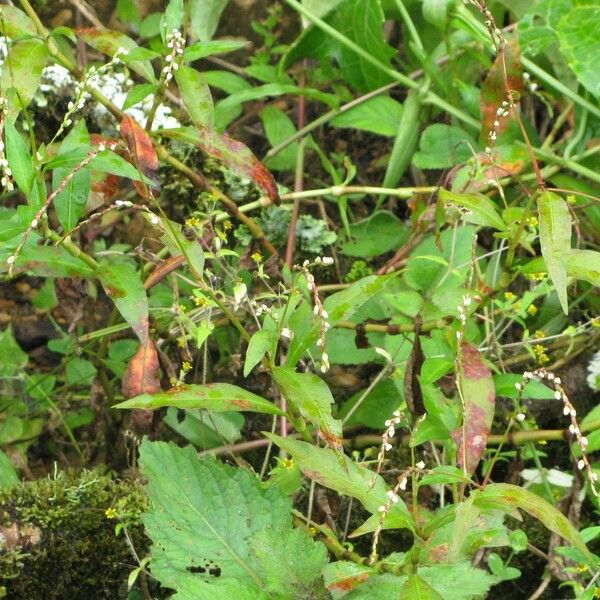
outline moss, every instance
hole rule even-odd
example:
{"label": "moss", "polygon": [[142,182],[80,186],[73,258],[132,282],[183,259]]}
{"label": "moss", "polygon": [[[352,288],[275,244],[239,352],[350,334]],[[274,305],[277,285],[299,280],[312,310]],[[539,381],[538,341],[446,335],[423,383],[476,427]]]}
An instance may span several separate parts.
{"label": "moss", "polygon": [[4,587],[5,597],[10,599],[111,598],[125,597],[127,576],[136,565],[124,535],[115,535],[115,525],[122,522],[126,527],[138,556],[143,557],[148,551],[149,541],[144,534],[140,516],[148,503],[143,488],[137,481],[118,481],[94,471],[85,471],[81,473],[60,473],[56,476],[25,483],[8,490],[0,490],[0,591]]}

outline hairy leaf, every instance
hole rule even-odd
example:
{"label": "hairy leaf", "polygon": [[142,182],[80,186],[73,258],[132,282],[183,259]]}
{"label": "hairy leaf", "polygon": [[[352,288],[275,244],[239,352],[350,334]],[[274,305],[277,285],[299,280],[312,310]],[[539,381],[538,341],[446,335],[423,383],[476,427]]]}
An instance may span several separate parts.
{"label": "hairy leaf", "polygon": [[208,409],[216,412],[235,411],[243,411],[282,415],[284,414],[275,404],[240,387],[226,383],[214,383],[201,385],[194,384],[177,386],[165,392],[149,393],[144,393],[119,404],[114,408],[128,409],[132,408],[147,409],[154,409],[171,406],[183,409]]}
{"label": "hairy leaf", "polygon": [[465,413],[462,427],[457,431],[453,433],[453,437],[458,446],[458,465],[468,473],[472,473],[476,468],[486,448],[487,440],[493,420],[495,405],[495,389],[491,371],[476,347],[468,343],[463,343],[461,347],[462,357],[460,364],[460,391]]}

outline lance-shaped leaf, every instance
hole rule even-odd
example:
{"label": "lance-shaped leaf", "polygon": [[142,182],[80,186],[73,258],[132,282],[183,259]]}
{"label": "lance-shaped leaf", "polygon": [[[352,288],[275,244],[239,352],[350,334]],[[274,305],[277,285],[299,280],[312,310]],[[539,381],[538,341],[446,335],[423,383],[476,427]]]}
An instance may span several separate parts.
{"label": "lance-shaped leaf", "polygon": [[146,347],[148,343],[148,302],[145,289],[138,273],[133,266],[127,263],[117,263],[103,266],[98,270],[98,277],[106,293],[111,299],[123,317],[130,325],[138,337],[142,346]]}
{"label": "lance-shaped leaf", "polygon": [[37,33],[35,26],[31,20],[24,12],[17,8],[9,5],[2,5],[2,17],[0,20],[0,33],[12,39],[24,36],[35,36]]}
{"label": "lance-shaped leaf", "polygon": [[[522,95],[524,88],[522,74],[523,70],[520,58],[520,50],[517,37],[513,36],[506,45],[504,53],[499,53],[483,84],[481,92],[482,139],[487,139],[489,131],[504,132],[509,121],[506,117],[498,118],[497,112],[502,107],[502,103],[507,97],[507,88]],[[494,125],[495,121],[499,121],[499,126]],[[506,82],[504,66],[506,64]]]}
{"label": "lance-shaped leaf", "polygon": [[334,399],[328,386],[322,379],[311,373],[297,373],[294,369],[287,367],[277,367],[271,370],[274,378],[288,402],[296,408],[302,416],[318,428],[320,437],[329,445],[335,448],[340,448],[342,439],[342,422],[334,418],[331,413],[331,408],[334,403]]}
{"label": "lance-shaped leaf", "polygon": [[523,510],[541,522],[546,528],[560,536],[580,551],[587,557],[591,555],[580,534],[570,521],[554,506],[538,495],[526,489],[511,484],[501,483],[488,484],[483,490],[474,491],[474,504],[479,507],[490,509],[500,509],[509,513],[516,508]]}
{"label": "lance-shaped leaf", "polygon": [[185,66],[181,66],[175,73],[175,78],[178,85],[184,103],[193,122],[199,127],[212,127],[214,122],[214,109],[212,96],[209,87],[202,74],[195,69]]}
{"label": "lance-shaped leaf", "polygon": [[135,119],[128,115],[124,115],[120,125],[120,133],[125,140],[128,148],[133,158],[135,165],[146,178],[152,182],[149,191],[147,186],[141,182],[133,181],[138,192],[143,197],[151,199],[160,192],[160,181],[158,173],[159,163],[157,155],[151,140],[147,133],[139,123]]}
{"label": "lance-shaped leaf", "polygon": [[202,128],[200,132],[199,146],[205,153],[221,162],[229,169],[239,176],[250,178],[275,204],[279,203],[279,195],[276,182],[270,172],[256,157],[246,145],[239,141],[231,138],[225,134],[221,134],[211,128]]}
{"label": "lance-shaped leaf", "polygon": [[285,414],[273,403],[240,387],[226,383],[214,383],[201,385],[192,384],[178,386],[164,392],[142,394],[118,404],[114,408],[127,409],[133,408],[144,409],[155,409],[163,407],[174,407],[182,409],[205,409],[217,412],[234,411],[242,411],[281,415]]}
{"label": "lance-shaped leaf", "polygon": [[[284,438],[274,434],[266,433],[264,434],[292,456],[304,474],[323,486],[359,500],[368,511],[379,521],[379,507],[385,504],[388,500],[387,493],[389,489],[383,478],[372,471],[356,463],[349,458],[325,447],[320,447],[290,438]],[[385,520],[385,528],[407,528],[412,530],[414,526],[410,515],[403,501],[399,499],[399,503],[393,504]]]}
{"label": "lance-shaped leaf", "polygon": [[560,303],[565,314],[568,314],[567,281],[567,263],[571,250],[571,237],[572,221],[567,202],[554,192],[544,191],[539,196],[537,202],[541,252],[547,267],[550,277],[558,295]]}
{"label": "lance-shaped leaf", "polygon": [[489,433],[493,420],[495,405],[495,388],[491,372],[481,355],[476,347],[468,343],[463,343],[461,347],[462,358],[460,362],[460,391],[464,408],[463,423],[462,427],[453,433],[453,437],[458,446],[458,463],[461,468],[468,473],[474,472],[485,450]]}
{"label": "lance-shaped leaf", "polygon": [[76,31],[77,35],[94,49],[109,56],[114,56],[118,49],[122,48],[127,51],[121,58],[132,70],[151,82],[155,82],[156,78],[150,60],[128,60],[127,55],[139,48],[138,44],[128,36],[120,32],[107,29],[84,28]]}
{"label": "lance-shaped leaf", "polygon": [[445,204],[456,205],[467,209],[471,213],[467,218],[471,222],[503,231],[508,228],[498,213],[496,205],[486,195],[475,193],[457,193],[441,188],[439,192],[440,201]]}
{"label": "lance-shaped leaf", "polygon": [[568,275],[580,280],[584,280],[596,286],[600,286],[600,252],[591,250],[580,250],[574,249],[569,254],[567,260],[567,269]]}

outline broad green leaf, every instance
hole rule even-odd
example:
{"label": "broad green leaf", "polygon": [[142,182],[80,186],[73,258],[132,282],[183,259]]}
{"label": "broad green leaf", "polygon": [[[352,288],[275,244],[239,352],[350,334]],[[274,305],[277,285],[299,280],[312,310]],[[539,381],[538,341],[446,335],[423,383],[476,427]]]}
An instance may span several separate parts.
{"label": "broad green leaf", "polygon": [[254,367],[259,363],[276,340],[276,330],[266,329],[262,329],[254,333],[248,345],[245,358],[243,371],[244,377],[247,377]]}
{"label": "broad green leaf", "polygon": [[589,250],[584,250],[572,249],[567,257],[567,274],[579,280],[585,280],[595,286],[600,286],[600,252]]}
{"label": "broad green leaf", "polygon": [[191,0],[191,5],[190,9],[191,21],[190,33],[193,40],[198,40],[201,42],[207,42],[211,40],[216,30],[221,14],[229,0]]}
{"label": "broad green leaf", "polygon": [[597,63],[597,57],[600,50],[600,30],[598,26],[600,19],[600,6],[577,6],[564,15],[557,24],[556,31],[559,41],[561,51],[571,68],[575,73],[580,83],[597,98],[600,94],[600,75]]}
{"label": "broad green leaf", "polygon": [[128,52],[120,58],[134,71],[150,82],[155,83],[156,79],[152,65],[149,60],[135,60],[129,61],[127,55],[131,52],[139,48],[138,44],[128,36],[120,32],[107,29],[100,29],[89,28],[77,30],[77,35],[93,48],[111,57],[116,53],[119,48],[123,48]]}
{"label": "broad green leaf", "polygon": [[[383,478],[366,468],[356,463],[346,456],[325,447],[318,447],[310,443],[298,441],[288,437],[283,438],[274,434],[265,433],[266,436],[291,455],[306,476],[323,486],[359,500],[366,509],[374,515],[378,523],[379,517],[378,507],[386,503],[388,488]],[[413,522],[404,502],[400,499],[398,503],[393,505],[386,518],[385,528],[402,528],[413,529]]]}
{"label": "broad green leaf", "polygon": [[462,356],[460,362],[460,372],[459,377],[461,397],[464,408],[463,423],[461,428],[453,433],[453,437],[458,446],[457,464],[467,473],[473,473],[477,466],[485,450],[495,411],[495,388],[490,369],[476,347],[466,342],[461,345]]}
{"label": "broad green leaf", "polygon": [[40,39],[27,39],[16,43],[9,48],[7,56],[2,65],[0,80],[0,88],[9,101],[9,115],[8,120],[14,121],[19,112],[28,106],[39,86],[42,73],[48,59],[48,51],[46,45]]}
{"label": "broad green leaf", "polygon": [[484,570],[475,567],[468,561],[451,564],[439,564],[420,567],[418,571],[419,576],[441,595],[446,600],[473,600],[477,598],[484,598],[490,587],[497,583],[497,579]]}
{"label": "broad green leaf", "polygon": [[65,378],[67,385],[72,386],[82,385],[87,386],[91,385],[97,373],[97,369],[90,361],[80,357],[73,357],[68,360],[65,371]]}
{"label": "broad green leaf", "polygon": [[[523,379],[521,375],[517,374],[507,374],[497,374],[493,376],[496,393],[496,395],[511,398],[516,398],[518,393],[515,384],[519,383],[523,386]],[[554,391],[539,381],[533,380],[524,386],[520,393],[522,398],[527,399],[535,399],[539,400],[548,399],[554,399]]]}
{"label": "broad green leaf", "polygon": [[366,219],[349,225],[350,239],[342,244],[342,252],[346,255],[356,257],[374,257],[399,248],[407,241],[410,235],[409,229],[392,213],[388,211],[378,211]]}
{"label": "broad green leaf", "polygon": [[154,409],[171,406],[182,409],[205,409],[217,412],[234,411],[243,411],[282,415],[284,414],[275,404],[240,387],[227,383],[202,384],[194,384],[177,386],[165,392],[160,392],[152,394],[143,394],[117,404],[113,408],[128,409]]}
{"label": "broad green leaf", "polygon": [[0,32],[4,35],[11,39],[28,36],[35,36],[37,33],[35,26],[29,17],[21,10],[13,6],[7,5],[2,5],[2,17],[0,20]]}
{"label": "broad green leaf", "polygon": [[569,520],[554,506],[536,494],[526,489],[511,484],[501,483],[488,484],[483,490],[478,490],[474,492],[475,497],[474,501],[475,505],[485,508],[494,508],[508,511],[518,507],[540,521],[546,528],[563,538],[587,557],[592,556],[577,530]]}
{"label": "broad green leaf", "polygon": [[328,386],[320,377],[311,373],[299,373],[288,367],[276,367],[272,369],[272,374],[287,401],[299,411],[302,416],[318,428],[319,434],[329,446],[336,447],[341,446],[342,432],[341,421],[334,419],[331,413],[331,409],[335,402]]}
{"label": "broad green leaf", "polygon": [[181,410],[174,407],[169,407],[163,422],[185,439],[199,448],[208,449],[227,444],[232,444],[241,439],[241,430],[245,423],[245,418],[241,413],[232,411],[222,412],[199,410],[184,410],[185,416],[181,418]]}
{"label": "broad green leaf", "polygon": [[366,131],[380,135],[389,137],[393,137],[397,134],[402,113],[402,104],[392,98],[388,95],[381,95],[370,99],[334,117],[329,123],[333,126],[343,128],[351,128]]}
{"label": "broad green leaf", "polygon": [[444,204],[456,205],[466,209],[471,212],[464,218],[470,222],[485,226],[494,228],[500,231],[505,231],[507,226],[498,213],[497,207],[492,200],[483,194],[473,193],[455,193],[440,187],[439,194],[439,199]]}
{"label": "broad green leaf", "polygon": [[435,590],[418,575],[411,575],[399,591],[400,591],[400,597],[406,596],[412,600],[442,600],[445,598]]}
{"label": "broad green leaf", "polygon": [[248,539],[253,554],[259,562],[266,581],[265,592],[281,595],[276,597],[297,598],[300,591],[304,594],[310,594],[311,583],[321,576],[321,570],[328,562],[327,548],[321,542],[314,542],[305,530],[285,528],[279,531],[265,529],[257,531]]}
{"label": "broad green leaf", "polygon": [[145,290],[139,274],[129,263],[113,263],[115,264],[104,265],[98,270],[97,275],[106,293],[111,299],[123,317],[132,328],[138,337],[142,346],[146,347],[148,343],[148,302]]}
{"label": "broad green leaf", "polygon": [[225,39],[221,40],[216,40],[197,42],[185,48],[184,55],[185,62],[191,62],[211,55],[227,53],[234,51],[246,46],[250,43],[244,40]]}
{"label": "broad green leaf", "polygon": [[419,149],[413,156],[413,165],[421,169],[443,169],[465,162],[473,155],[471,149],[476,149],[477,145],[474,139],[469,134],[459,127],[436,123],[427,127],[422,133],[419,144]]}
{"label": "broad green leaf", "polygon": [[78,258],[73,256],[69,253],[61,246],[46,246],[26,245],[22,250],[15,263],[15,269],[26,271],[38,276],[57,278],[66,277],[88,277],[92,275],[93,270],[89,265]]}
{"label": "broad green leaf", "polygon": [[[403,393],[396,384],[393,379],[387,379],[377,383],[362,401],[360,405],[345,422],[345,426],[358,425],[356,424],[364,425],[373,429],[383,429],[385,420],[391,418],[393,413],[401,403],[403,399]],[[345,418],[348,413],[353,409],[359,399],[362,398],[366,390],[361,390],[356,393],[341,406],[339,413],[340,418]]]}
{"label": "broad green leaf", "polygon": [[[296,129],[291,119],[280,109],[274,106],[267,106],[261,113],[261,117],[267,138],[272,147],[287,139],[296,133]],[[275,156],[266,161],[265,164],[269,169],[276,170],[294,170],[299,146],[299,142],[293,142],[286,147]]]}
{"label": "broad green leaf", "polygon": [[13,487],[19,484],[19,478],[15,468],[10,460],[2,450],[0,450],[0,490]]}
{"label": "broad green leaf", "polygon": [[443,30],[446,27],[448,18],[448,9],[453,5],[453,0],[424,0],[423,3],[422,10],[423,16],[426,21]]}
{"label": "broad green leaf", "polygon": [[[359,91],[369,91],[388,83],[392,80],[389,75],[376,68],[369,62],[315,26],[311,24],[292,46],[289,52],[284,58],[284,67],[288,67],[303,58],[309,57],[328,61],[332,56],[338,62],[343,78]],[[383,33],[384,15],[380,0],[342,0],[330,11],[322,17],[327,23],[383,63],[389,66],[396,51],[386,43]]]}
{"label": "broad green leaf", "polygon": [[[66,233],[76,226],[85,208],[91,188],[91,174],[89,168],[82,168],[71,179],[64,190],[55,197],[54,205],[59,221]],[[64,139],[59,148],[59,153],[67,152],[89,143],[89,135],[84,121],[82,118]],[[53,187],[55,191],[65,177],[71,173],[72,169],[64,168],[57,168],[52,173]]]}
{"label": "broad green leaf", "polygon": [[195,69],[182,65],[175,73],[175,78],[180,90],[183,101],[194,123],[200,127],[212,127],[214,120],[214,110],[212,96],[209,88],[201,73]]}
{"label": "broad green leaf", "polygon": [[164,12],[164,29],[166,32],[170,32],[174,29],[180,30],[182,28],[184,15],[184,4],[183,0],[170,0]]}
{"label": "broad green leaf", "polygon": [[8,328],[0,332],[0,354],[3,358],[0,362],[0,378],[6,378],[15,376],[22,372],[28,361],[28,355],[23,351],[14,338],[10,324]]}
{"label": "broad green leaf", "polygon": [[[253,473],[243,468],[234,468],[210,458],[200,460],[194,447],[179,448],[173,444],[145,440],[140,447],[140,464],[143,474],[148,480],[147,490],[151,508],[144,518],[147,534],[153,540],[151,570],[162,585],[179,591],[178,599],[195,600],[226,598],[269,598],[261,592],[267,583],[280,578],[273,576],[277,561],[266,570],[263,563],[270,544],[263,535],[285,536],[288,546],[297,543],[307,549],[306,542],[294,540],[291,523],[291,502],[275,487],[264,487]],[[313,569],[316,562],[311,547],[309,563]],[[240,596],[236,586],[245,591]],[[251,542],[255,538],[254,551]]]}
{"label": "broad green leaf", "polygon": [[562,308],[565,314],[568,314],[567,282],[567,261],[571,251],[571,235],[572,221],[567,202],[554,192],[544,191],[539,196],[537,202],[541,251],[548,270],[549,275],[556,290]]}
{"label": "broad green leaf", "polygon": [[204,71],[203,75],[209,86],[217,88],[229,94],[235,93],[241,90],[252,87],[248,80],[234,73],[227,71],[214,70],[210,71]]}

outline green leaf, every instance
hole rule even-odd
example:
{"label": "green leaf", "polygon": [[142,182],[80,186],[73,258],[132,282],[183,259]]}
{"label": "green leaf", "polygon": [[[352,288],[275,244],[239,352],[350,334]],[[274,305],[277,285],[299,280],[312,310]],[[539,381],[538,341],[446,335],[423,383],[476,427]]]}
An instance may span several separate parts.
{"label": "green leaf", "polygon": [[563,538],[587,557],[592,556],[577,530],[569,520],[554,506],[536,494],[526,489],[510,484],[500,483],[489,484],[482,490],[474,491],[474,504],[483,508],[500,509],[509,512],[515,508],[521,509],[540,521],[546,528]]}
{"label": "green leaf", "polygon": [[8,328],[0,332],[0,354],[3,358],[0,362],[0,378],[8,378],[17,375],[23,371],[28,361],[28,355],[23,351],[14,338],[10,324]]}
{"label": "green leaf", "polygon": [[145,84],[139,84],[132,87],[129,91],[124,101],[122,108],[124,111],[136,105],[142,101],[151,94],[153,94],[157,91],[158,87],[156,84],[147,83]]}
{"label": "green leaf", "polygon": [[18,485],[20,481],[15,468],[10,460],[5,453],[0,450],[0,490],[10,488]]}
{"label": "green leaf", "polygon": [[[376,384],[363,400],[360,405],[345,422],[345,426],[358,425],[356,424],[364,425],[373,429],[383,429],[385,420],[391,418],[393,413],[401,403],[403,394],[392,379],[387,379]],[[366,390],[360,390],[344,403],[340,409],[339,414],[340,418],[344,418],[356,404],[359,399],[363,396]]]}
{"label": "green leaf", "polygon": [[584,250],[572,249],[567,257],[567,274],[579,280],[585,280],[595,286],[600,286],[600,252],[589,250]]}
{"label": "green leaf", "polygon": [[[249,540],[260,532],[273,533],[291,530],[291,502],[274,487],[264,488],[252,472],[242,468],[236,469],[210,458],[199,460],[195,449],[190,446],[183,448],[161,442],[151,442],[145,439],[140,446],[140,464],[143,474],[148,480],[147,491],[152,509],[144,517],[145,530],[153,542],[151,568],[153,574],[164,586],[181,591],[177,598],[195,600],[226,598],[268,598],[259,592],[267,580],[261,561],[253,552]],[[238,588],[246,592],[239,595]]]}
{"label": "green leaf", "polygon": [[29,17],[21,10],[13,6],[7,5],[2,5],[2,18],[0,21],[0,32],[4,35],[11,39],[27,36],[35,36],[37,33],[35,26]]}
{"label": "green leaf", "polygon": [[472,473],[476,468],[485,450],[495,411],[495,388],[490,370],[476,346],[464,342],[461,347],[462,357],[460,363],[460,380],[461,397],[464,407],[464,419],[462,427],[457,431],[453,433],[453,437],[458,446],[458,464],[465,472]]}
{"label": "green leaf", "polygon": [[413,156],[413,165],[421,169],[444,169],[467,161],[472,155],[471,148],[476,149],[477,145],[472,136],[459,127],[437,123],[429,126],[422,133],[419,144],[419,149]]}
{"label": "green leaf", "polygon": [[366,131],[391,138],[397,134],[399,128],[402,112],[402,104],[392,98],[388,95],[381,95],[370,99],[334,117],[329,123],[333,126],[343,128],[351,128]]}
{"label": "green leaf", "polygon": [[246,353],[243,371],[244,377],[247,377],[252,370],[263,358],[269,349],[277,339],[276,335],[278,331],[269,329],[260,329],[252,337],[249,343]]}
{"label": "green leaf", "polygon": [[492,200],[483,194],[475,193],[458,193],[452,192],[440,187],[439,194],[439,199],[444,204],[457,205],[471,212],[464,217],[470,222],[484,226],[494,228],[500,231],[505,231],[507,226],[498,213],[497,207]]}
{"label": "green leaf", "polygon": [[[59,221],[66,233],[76,226],[85,208],[91,188],[91,173],[89,168],[82,168],[71,179],[64,190],[55,197],[54,205]],[[59,154],[73,150],[81,146],[89,145],[89,135],[84,121],[82,118],[64,139],[59,148]],[[58,168],[53,171],[52,177],[53,181],[53,188],[55,191],[65,177],[70,174],[72,170],[67,168]]]}
{"label": "green leaf", "polygon": [[28,106],[39,86],[42,73],[48,59],[48,51],[46,45],[39,39],[28,39],[16,43],[9,48],[7,56],[3,62],[0,80],[0,88],[9,101],[9,116],[7,120],[14,121],[19,112]]}
{"label": "green leaf", "polygon": [[565,314],[568,314],[567,282],[567,261],[571,251],[571,235],[572,221],[567,202],[554,192],[544,191],[539,196],[537,202],[541,251],[548,270],[549,275],[556,290],[562,308]]}
{"label": "green leaf", "polygon": [[[516,398],[518,393],[515,384],[523,385],[523,379],[521,375],[517,374],[498,374],[493,376],[496,393],[495,395],[510,398]],[[554,399],[554,391],[539,381],[533,380],[524,386],[520,394],[525,399],[547,400]]]}
{"label": "green leaf", "polygon": [[191,20],[191,26],[190,31],[192,39],[204,42],[210,41],[216,30],[221,14],[229,0],[191,0],[191,6],[190,10]]}
{"label": "green leaf", "polygon": [[16,129],[11,121],[6,121],[4,126],[5,130],[6,150],[6,156],[15,182],[18,187],[26,197],[30,198],[32,186],[36,171],[29,151],[20,134]]}
{"label": "green leaf", "polygon": [[408,240],[410,233],[408,229],[394,214],[387,211],[378,211],[366,219],[349,225],[350,239],[342,244],[342,252],[346,255],[356,257],[375,257],[402,246]]}
{"label": "green leaf", "polygon": [[348,561],[337,560],[337,561],[328,563],[323,569],[323,574],[326,588],[331,592],[333,598],[338,598],[349,593],[372,575],[376,574],[375,570],[367,566]]}
{"label": "green leaf", "polygon": [[321,542],[314,542],[305,530],[287,528],[280,530],[260,530],[251,536],[249,540],[252,554],[256,557],[261,566],[266,582],[265,591],[271,594],[279,594],[286,598],[299,598],[298,592],[302,591],[303,596],[310,595],[310,588],[312,583],[321,576],[321,570],[328,562],[327,548]]}
{"label": "green leaf", "polygon": [[241,90],[252,87],[250,83],[245,79],[237,74],[226,71],[213,70],[203,72],[204,78],[211,87],[215,87],[229,94],[232,94]]}
{"label": "green leaf", "polygon": [[422,578],[417,575],[411,575],[407,581],[405,582],[400,590],[400,598],[404,595],[412,600],[443,600],[444,597],[435,590],[426,582]]}
{"label": "green leaf", "polygon": [[454,466],[448,465],[442,465],[433,468],[419,480],[419,486],[446,483],[452,484],[461,483],[471,483],[471,478],[464,475],[463,471]]}
{"label": "green leaf", "polygon": [[120,32],[107,29],[98,29],[89,28],[77,30],[77,35],[93,48],[111,57],[116,53],[119,48],[123,48],[128,52],[120,58],[134,71],[150,82],[155,83],[156,79],[152,65],[149,60],[128,60],[128,53],[133,51],[139,48],[138,44],[132,39],[126,35]]}
{"label": "green leaf", "polygon": [[[284,59],[283,68],[288,67],[306,56],[323,60],[330,60],[332,56],[338,62],[343,78],[359,91],[369,91],[389,83],[391,78],[351,50],[312,24],[304,32],[293,45]],[[327,23],[383,63],[391,67],[391,59],[395,52],[386,42],[383,34],[384,14],[379,0],[342,0],[323,18]]]}
{"label": "green leaf", "polygon": [[160,392],[153,394],[143,394],[117,404],[113,408],[128,409],[155,409],[168,406],[184,409],[205,409],[217,412],[234,411],[246,411],[280,415],[284,414],[275,404],[240,387],[226,383],[215,383],[200,385],[193,384],[177,386],[165,392]]}
{"label": "green leaf", "polygon": [[50,277],[54,278],[69,277],[88,277],[92,275],[93,269],[79,258],[73,256],[69,253],[61,246],[48,246],[26,245],[22,250],[15,263],[15,269],[22,270],[28,272],[38,277]]}
{"label": "green leaf", "polygon": [[[272,147],[287,139],[296,133],[296,129],[291,119],[280,109],[274,106],[267,106],[261,113],[261,117],[267,138]],[[276,170],[294,170],[296,165],[296,158],[299,146],[299,142],[293,142],[283,149],[275,156],[264,163],[269,169]]]}
{"label": "green leaf", "polygon": [[472,600],[476,598],[484,598],[490,587],[497,583],[497,579],[484,570],[475,567],[468,561],[451,564],[442,564],[420,567],[418,571],[419,576],[441,595],[446,600]]}
{"label": "green leaf", "polygon": [[220,412],[200,410],[183,410],[185,417],[181,418],[182,410],[174,407],[169,407],[163,421],[182,437],[199,448],[208,449],[227,444],[232,444],[241,439],[241,430],[245,422],[244,416],[240,413],[231,411],[225,412]]}
{"label": "green leaf", "polygon": [[209,88],[201,73],[195,69],[182,65],[175,73],[175,78],[180,90],[183,101],[193,122],[200,127],[212,127],[214,120],[214,107],[211,93]]}
{"label": "green leaf", "polygon": [[288,367],[274,367],[271,372],[274,378],[288,402],[298,410],[302,416],[318,428],[320,436],[332,447],[339,447],[342,439],[342,428],[341,421],[334,419],[331,413],[331,409],[335,402],[329,388],[325,382],[315,374],[309,373],[298,373]]}
{"label": "green leaf", "polygon": [[148,345],[148,302],[145,289],[138,273],[133,266],[127,263],[113,263],[115,264],[104,265],[98,270],[97,275],[106,293],[112,300],[123,317],[132,328],[138,337],[143,347]]}
{"label": "green leaf", "polygon": [[67,362],[66,369],[66,382],[68,386],[81,385],[90,386],[92,383],[97,373],[96,367],[88,360],[78,357],[73,357]]}
{"label": "green leaf", "polygon": [[600,50],[600,30],[598,26],[600,19],[600,6],[577,6],[564,15],[557,24],[556,31],[559,41],[561,51],[582,85],[597,98],[600,94],[600,75],[597,63],[597,57]]}
{"label": "green leaf", "polygon": [[[379,519],[379,507],[386,503],[388,488],[383,478],[366,468],[356,463],[349,458],[325,447],[318,447],[310,443],[298,441],[288,437],[283,438],[274,434],[265,433],[266,437],[272,440],[281,448],[290,454],[306,476],[323,486],[359,500],[365,508]],[[398,503],[393,505],[385,521],[386,528],[402,528],[413,529],[413,522],[404,502],[400,499]]]}
{"label": "green leaf", "polygon": [[422,8],[423,16],[426,21],[443,30],[446,27],[448,19],[448,9],[453,5],[453,0],[424,0]]}
{"label": "green leaf", "polygon": [[164,12],[164,30],[167,32],[171,32],[174,28],[179,30],[182,28],[184,15],[184,5],[183,0],[170,0]]}
{"label": "green leaf", "polygon": [[223,39],[225,40],[216,40],[196,42],[185,48],[184,55],[185,62],[191,62],[211,55],[228,53],[242,48],[247,46],[249,42],[244,40]]}

